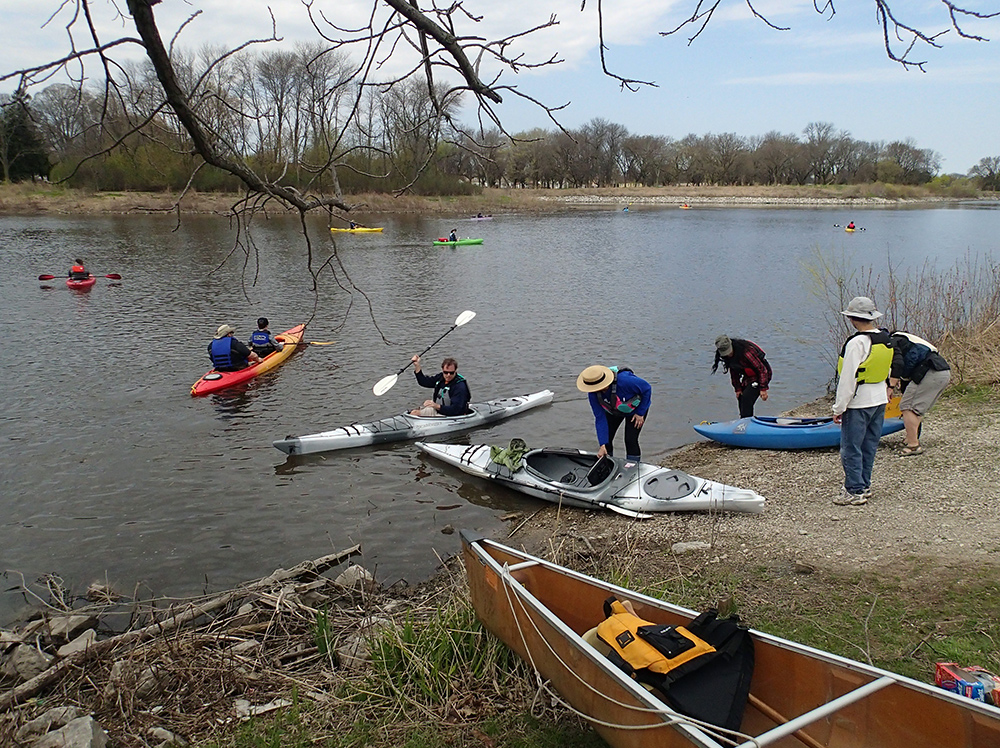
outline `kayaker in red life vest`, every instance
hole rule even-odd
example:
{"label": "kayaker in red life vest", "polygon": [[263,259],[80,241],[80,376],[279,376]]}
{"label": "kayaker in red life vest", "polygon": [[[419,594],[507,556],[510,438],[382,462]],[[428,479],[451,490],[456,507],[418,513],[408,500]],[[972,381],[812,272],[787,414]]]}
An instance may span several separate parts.
{"label": "kayaker in red life vest", "polygon": [[428,417],[464,415],[469,412],[468,405],[471,399],[471,393],[465,378],[457,372],[458,365],[454,358],[446,358],[442,361],[440,373],[432,377],[422,373],[419,354],[411,357],[417,382],[423,387],[435,389],[431,400],[425,400],[421,407],[411,411],[409,414]]}
{"label": "kayaker in red life vest", "polygon": [[847,226],[846,228],[850,230],[854,230],[855,228],[855,224],[852,220]]}
{"label": "kayaker in red life vest", "polygon": [[740,418],[750,417],[754,416],[754,407],[758,397],[764,401],[768,400],[768,390],[772,375],[771,367],[766,360],[764,351],[752,341],[737,338],[733,339],[726,335],[720,335],[715,340],[716,352],[711,372],[715,374],[720,363],[730,375],[732,384],[737,397],[740,414]]}
{"label": "kayaker in red life vest", "polygon": [[226,323],[219,326],[213,340],[208,345],[208,352],[215,371],[238,371],[246,368],[251,364],[257,364],[260,360],[259,356],[242,343],[233,337],[236,329]]}
{"label": "kayaker in red life vest", "polygon": [[67,277],[74,280],[85,280],[89,278],[90,274],[86,269],[82,260],[78,258],[74,260],[74,264],[69,271]]}

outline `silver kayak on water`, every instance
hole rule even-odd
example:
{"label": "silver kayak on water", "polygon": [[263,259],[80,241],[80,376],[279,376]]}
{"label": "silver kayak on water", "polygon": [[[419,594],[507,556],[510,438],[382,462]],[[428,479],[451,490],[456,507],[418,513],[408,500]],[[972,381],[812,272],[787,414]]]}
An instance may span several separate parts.
{"label": "silver kayak on water", "polygon": [[469,404],[470,413],[462,416],[429,417],[415,416],[406,413],[366,423],[357,423],[323,432],[304,436],[290,436],[273,442],[273,446],[289,455],[308,454],[433,436],[455,432],[497,422],[525,411],[552,402],[553,392],[548,389],[536,393]]}
{"label": "silver kayak on water", "polygon": [[724,510],[758,513],[763,511],[765,498],[753,491],[726,485],[667,468],[608,455],[598,460],[596,453],[572,449],[536,449],[528,451],[521,457],[517,470],[492,462],[490,445],[453,445],[418,442],[416,446],[428,455],[457,467],[469,474],[499,482],[528,495],[564,505],[586,508],[600,507],[630,517],[649,518],[651,512]]}

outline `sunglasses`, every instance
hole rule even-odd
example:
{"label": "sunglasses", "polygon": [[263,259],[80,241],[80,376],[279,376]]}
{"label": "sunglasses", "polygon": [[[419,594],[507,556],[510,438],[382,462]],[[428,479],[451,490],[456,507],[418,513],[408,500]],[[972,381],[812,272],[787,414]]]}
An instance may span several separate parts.
{"label": "sunglasses", "polygon": [[454,376],[457,372],[457,370],[442,370],[442,374],[446,376]]}

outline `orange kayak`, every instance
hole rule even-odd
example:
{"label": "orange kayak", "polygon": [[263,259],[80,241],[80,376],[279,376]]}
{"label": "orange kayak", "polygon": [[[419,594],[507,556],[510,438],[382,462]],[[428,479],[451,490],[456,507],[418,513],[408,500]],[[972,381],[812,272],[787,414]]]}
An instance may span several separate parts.
{"label": "orange kayak", "polygon": [[232,372],[220,372],[213,369],[200,378],[191,388],[191,396],[202,396],[245,382],[273,369],[283,363],[301,346],[295,345],[301,342],[304,335],[305,325],[300,324],[274,337],[285,344],[282,350],[273,352],[264,358],[258,363],[241,370]]}

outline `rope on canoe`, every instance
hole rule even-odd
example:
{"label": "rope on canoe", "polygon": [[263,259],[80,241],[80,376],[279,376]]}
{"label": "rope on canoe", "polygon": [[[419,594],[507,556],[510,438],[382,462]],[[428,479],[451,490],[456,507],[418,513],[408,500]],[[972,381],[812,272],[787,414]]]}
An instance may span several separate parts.
{"label": "rope on canoe", "polygon": [[609,722],[580,711],[563,699],[542,677],[536,665],[511,596],[511,587],[516,581],[509,572],[509,565],[505,562],[502,568],[503,587],[517,630],[535,677],[538,690],[546,692],[557,703],[588,722],[610,728],[626,730],[646,730],[678,725],[686,725],[700,730],[719,742],[729,745],[760,745],[756,737],[737,731],[731,731],[713,724],[679,714],[665,705],[661,708],[651,707],[640,707],[620,701],[599,690],[577,674],[573,667],[562,659],[539,629],[520,595],[514,594],[521,612],[534,631],[538,640],[544,643],[549,652],[564,669],[568,673],[594,694],[615,705],[641,714],[655,714],[665,718],[663,722],[651,724],[631,725]]}

